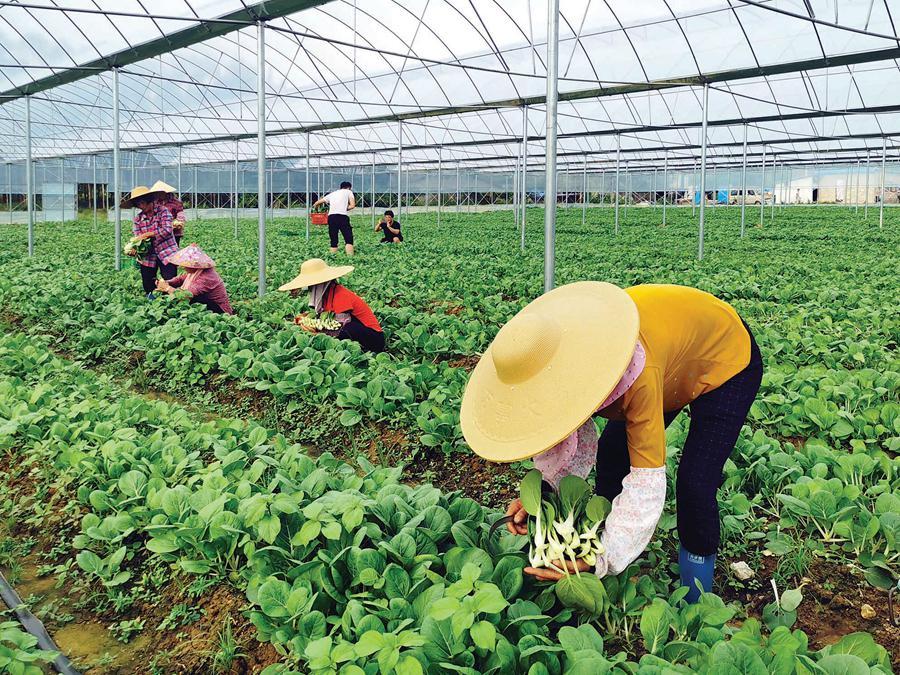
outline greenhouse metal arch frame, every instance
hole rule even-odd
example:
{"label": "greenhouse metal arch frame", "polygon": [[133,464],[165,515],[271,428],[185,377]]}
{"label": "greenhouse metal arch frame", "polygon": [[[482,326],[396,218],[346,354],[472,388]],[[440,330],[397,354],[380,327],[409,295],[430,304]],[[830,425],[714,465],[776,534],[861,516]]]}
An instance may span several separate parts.
{"label": "greenhouse metal arch frame", "polygon": [[[5,162],[25,162],[29,255],[34,249],[33,161],[52,158],[60,144],[72,149],[70,156],[112,155],[117,267],[121,266],[121,151],[157,151],[161,167],[177,152],[179,176],[184,152],[192,166],[233,161],[237,175],[241,141],[254,139],[259,195],[266,195],[267,139],[283,142],[269,157],[305,157],[306,195],[312,157],[346,158],[353,167],[396,164],[399,208],[404,151],[415,162],[489,167],[513,159],[517,223],[524,215],[528,146],[543,144],[546,202],[556,201],[556,154],[587,172],[612,168],[603,155],[630,156],[629,161],[673,170],[690,154],[698,161],[700,192],[705,193],[706,167],[746,161],[748,144],[780,158],[780,167],[805,164],[811,156],[826,166],[845,154],[881,158],[882,194],[889,138],[900,132],[900,102],[888,95],[900,85],[899,46],[892,2],[832,3],[834,17],[822,17],[808,1],[789,11],[764,2],[725,0],[647,3],[490,0],[368,1],[364,12],[357,0],[278,0],[258,3],[176,0],[167,14],[123,12],[109,2],[36,0],[0,3],[3,56],[0,131]],[[553,287],[554,209],[545,209],[545,289]],[[260,295],[265,292],[265,200],[258,199]],[[700,200],[698,256],[702,257],[705,200]],[[533,111],[544,108],[543,133],[533,126]],[[455,44],[474,45],[465,56],[450,49]],[[224,6],[230,11],[210,19],[201,16]],[[615,137],[615,150],[601,147],[606,136]],[[366,154],[371,162],[351,162],[356,153]],[[748,126],[760,136],[747,142]],[[722,45],[737,45],[723,56]]]}

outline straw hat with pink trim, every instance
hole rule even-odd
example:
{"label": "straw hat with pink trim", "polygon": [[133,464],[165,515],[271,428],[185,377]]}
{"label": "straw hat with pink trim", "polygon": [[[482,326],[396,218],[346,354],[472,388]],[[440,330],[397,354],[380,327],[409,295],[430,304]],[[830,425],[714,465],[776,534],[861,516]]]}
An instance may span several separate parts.
{"label": "straw hat with pink trim", "polygon": [[181,249],[169,258],[168,263],[187,268],[203,269],[215,267],[215,263],[212,258],[205,253],[195,242]]}

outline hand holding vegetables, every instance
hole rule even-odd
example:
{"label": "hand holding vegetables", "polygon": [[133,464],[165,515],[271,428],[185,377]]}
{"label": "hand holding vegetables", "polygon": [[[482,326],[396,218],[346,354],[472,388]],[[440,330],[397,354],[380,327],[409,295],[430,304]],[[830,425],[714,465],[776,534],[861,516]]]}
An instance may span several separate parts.
{"label": "hand holding vegetables", "polygon": [[123,246],[123,251],[127,256],[136,257],[142,257],[149,251],[152,244],[150,240],[152,233],[146,233],[132,238]]}
{"label": "hand holding vegetables", "polygon": [[527,527],[526,522],[528,517],[528,513],[523,506],[521,500],[517,498],[511,502],[507,510],[506,515],[512,519],[506,525],[508,531],[512,534],[524,535],[527,534]]}
{"label": "hand holding vegetables", "polygon": [[552,562],[553,566],[564,570],[562,573],[552,568],[545,568],[527,567],[522,571],[542,581],[557,581],[568,575],[577,574],[591,570],[591,566],[586,561],[578,559],[574,564],[572,562],[559,560]]}
{"label": "hand holding vegetables", "polygon": [[523,511],[530,517],[524,523],[531,541],[529,552],[530,567],[525,572],[542,579],[557,581],[567,575],[590,570],[604,550],[600,540],[599,529],[611,509],[609,501],[592,493],[589,484],[582,478],[568,475],[560,481],[558,494],[542,480],[540,471],[535,469],[528,473],[520,484],[520,499],[513,502],[506,513],[514,519],[507,525],[515,534],[522,531]]}

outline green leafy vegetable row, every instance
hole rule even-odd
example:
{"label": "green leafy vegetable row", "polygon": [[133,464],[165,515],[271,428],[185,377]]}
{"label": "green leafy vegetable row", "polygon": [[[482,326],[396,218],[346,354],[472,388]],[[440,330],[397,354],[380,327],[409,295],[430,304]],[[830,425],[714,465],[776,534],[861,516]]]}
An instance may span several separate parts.
{"label": "green leafy vegetable row", "polygon": [[[886,652],[866,634],[851,634],[824,650],[810,651],[805,634],[782,625],[766,632],[755,619],[731,626],[737,610],[708,593],[695,606],[682,604],[683,589],[670,594],[665,581],[632,570],[601,582],[610,602],[591,622],[558,603],[552,587],[534,585],[523,577],[525,539],[488,534],[488,526],[499,515],[456,493],[444,494],[429,486],[410,487],[398,482],[401,470],[376,467],[361,459],[355,467],[326,454],[315,458],[258,426],[234,420],[199,421],[172,403],[129,396],[110,381],[49,354],[44,342],[18,333],[0,337],[0,448],[14,463],[30,465],[37,483],[49,483],[71,496],[81,529],[73,543],[79,568],[110,594],[135,582],[136,566],[148,555],[182,573],[223,578],[243,589],[254,606],[252,618],[261,639],[275,643],[287,660],[269,672],[369,674],[382,673],[638,673],[693,672],[798,673],[891,672]],[[638,628],[646,654],[636,661],[624,651],[611,652],[597,628],[620,622],[635,601],[641,617]],[[3,512],[20,516],[25,506],[4,500]]]}

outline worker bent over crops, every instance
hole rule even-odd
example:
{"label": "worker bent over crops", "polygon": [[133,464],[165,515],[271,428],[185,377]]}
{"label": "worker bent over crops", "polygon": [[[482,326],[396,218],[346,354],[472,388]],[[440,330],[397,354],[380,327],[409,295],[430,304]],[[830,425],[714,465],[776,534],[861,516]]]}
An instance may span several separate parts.
{"label": "worker bent over crops", "polygon": [[[763,370],[760,352],[748,327],[730,305],[701,290],[673,285],[641,285],[624,290],[603,282],[580,282],[558,288],[533,301],[502,328],[472,373],[461,404],[461,428],[472,450],[492,462],[510,462],[533,458],[544,479],[556,487],[565,475],[585,477],[596,463],[596,493],[613,501],[594,566],[582,559],[553,561],[524,570],[539,579],[557,580],[567,573],[594,568],[598,576],[623,572],[647,547],[663,510],[666,493],[666,428],[684,408],[690,408],[690,427],[677,470],[676,496],[682,584],[689,588],[687,599],[692,602],[711,588],[720,532],[717,492],[724,467],[759,389]],[[510,532],[525,535],[527,514],[518,498],[509,505]],[[598,441],[593,415],[609,419]]]}

